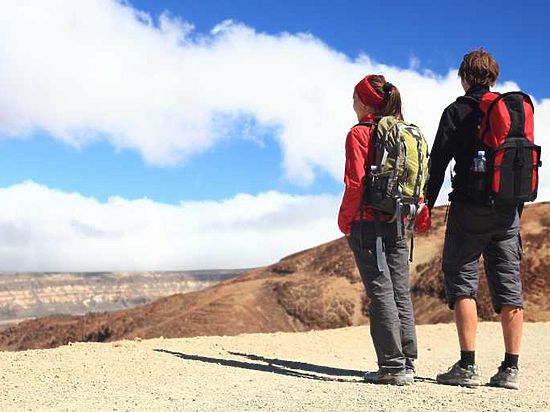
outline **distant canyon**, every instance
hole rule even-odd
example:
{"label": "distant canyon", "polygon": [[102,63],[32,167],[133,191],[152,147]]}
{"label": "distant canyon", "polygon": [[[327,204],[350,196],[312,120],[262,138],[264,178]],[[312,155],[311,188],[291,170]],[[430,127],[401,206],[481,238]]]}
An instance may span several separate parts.
{"label": "distant canyon", "polygon": [[101,312],[127,309],[151,302],[161,297],[200,290],[240,274],[242,270],[203,270],[193,271],[109,272],[59,273],[40,273],[0,272],[0,330],[23,320],[57,314],[81,315],[90,312]]}

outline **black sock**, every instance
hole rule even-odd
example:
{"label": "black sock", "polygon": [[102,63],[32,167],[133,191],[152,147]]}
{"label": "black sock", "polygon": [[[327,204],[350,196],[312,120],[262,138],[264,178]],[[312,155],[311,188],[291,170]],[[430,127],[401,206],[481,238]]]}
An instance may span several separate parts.
{"label": "black sock", "polygon": [[461,351],[461,355],[460,364],[461,368],[465,369],[470,365],[474,365],[475,363],[475,351]]}
{"label": "black sock", "polygon": [[506,368],[510,367],[511,368],[518,368],[518,364],[519,356],[520,355],[516,354],[505,353],[505,357],[503,363],[502,361],[501,367],[505,369]]}

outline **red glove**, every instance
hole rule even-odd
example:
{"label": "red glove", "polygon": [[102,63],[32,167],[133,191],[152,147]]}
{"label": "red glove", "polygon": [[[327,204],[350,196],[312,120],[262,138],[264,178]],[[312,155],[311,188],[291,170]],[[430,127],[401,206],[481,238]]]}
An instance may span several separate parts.
{"label": "red glove", "polygon": [[431,218],[429,208],[425,203],[420,206],[422,207],[416,219],[414,227],[415,232],[420,234],[426,232],[430,229],[431,225]]}

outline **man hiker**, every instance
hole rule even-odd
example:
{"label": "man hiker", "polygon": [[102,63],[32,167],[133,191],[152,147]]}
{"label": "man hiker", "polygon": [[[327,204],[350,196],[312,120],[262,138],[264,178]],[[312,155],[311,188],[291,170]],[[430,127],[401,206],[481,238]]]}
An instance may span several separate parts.
{"label": "man hiker", "polygon": [[[497,147],[493,152],[483,144],[480,135],[486,136],[490,126],[494,129],[507,126],[494,121],[489,125],[482,123],[492,99],[501,99],[491,112],[519,110],[523,115],[516,118],[508,113],[508,131],[503,139],[508,139],[512,132],[511,127],[523,139],[520,145],[533,143],[532,124],[525,119],[532,119],[532,104],[527,96],[515,91],[510,99],[520,99],[516,106],[503,99],[503,95],[489,92],[499,76],[499,66],[493,57],[481,48],[466,54],[460,66],[459,75],[465,94],[447,107],[443,112],[430,157],[429,181],[426,192],[427,203],[431,211],[435,203],[443,183],[446,169],[451,159],[455,160],[454,172],[443,254],[444,285],[449,307],[453,310],[460,344],[460,359],[446,372],[437,374],[438,383],[473,387],[482,384],[475,356],[475,344],[477,321],[476,297],[479,279],[478,273],[479,257],[483,254],[488,284],[494,309],[500,315],[505,348],[504,358],[495,375],[490,378],[490,385],[519,390],[518,373],[518,361],[522,334],[523,314],[522,286],[519,274],[522,251],[519,233],[522,199],[533,200],[533,192],[522,198],[518,194],[525,179],[513,186],[518,179],[507,178],[504,161],[508,155],[501,156],[502,167],[487,167],[492,152],[495,165],[499,158],[498,152],[503,146]],[[495,202],[484,196],[488,190],[496,196],[501,188],[512,183],[510,202]],[[532,144],[525,151],[538,166],[540,155]],[[484,175],[490,171],[495,175],[487,186],[475,176]],[[528,191],[536,190],[537,176],[532,176],[533,183],[527,179]]]}

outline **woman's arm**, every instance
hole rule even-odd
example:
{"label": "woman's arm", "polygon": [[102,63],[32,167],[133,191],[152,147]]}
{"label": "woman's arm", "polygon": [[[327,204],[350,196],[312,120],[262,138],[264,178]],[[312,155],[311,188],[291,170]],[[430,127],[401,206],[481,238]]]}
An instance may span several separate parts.
{"label": "woman's arm", "polygon": [[365,172],[365,159],[368,152],[368,146],[370,131],[367,127],[361,126],[356,126],[350,130],[346,139],[346,157],[344,183],[345,183],[345,189],[338,217],[338,224],[342,233],[349,235],[351,228],[351,224],[359,209],[363,191],[362,182]]}

